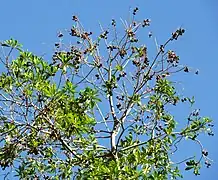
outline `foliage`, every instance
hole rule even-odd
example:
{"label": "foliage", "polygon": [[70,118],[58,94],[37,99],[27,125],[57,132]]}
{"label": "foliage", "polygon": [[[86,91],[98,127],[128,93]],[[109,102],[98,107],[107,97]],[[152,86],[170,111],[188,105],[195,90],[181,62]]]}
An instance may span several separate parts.
{"label": "foliage", "polygon": [[[213,136],[211,119],[207,117],[201,117],[198,110],[191,111],[185,120],[186,124],[183,128],[173,114],[172,109],[178,105],[189,103],[192,110],[195,99],[181,96],[175,82],[171,81],[170,77],[179,72],[187,73],[191,70],[186,66],[181,65],[179,57],[173,50],[167,50],[167,45],[182,36],[185,30],[180,28],[173,32],[167,41],[161,45],[157,45],[157,53],[153,58],[149,58],[147,46],[137,36],[138,31],[150,25],[150,20],[136,21],[135,16],[139,9],[135,7],[131,22],[123,22],[125,32],[120,36],[114,19],[110,28],[102,29],[102,33],[95,40],[93,33],[85,31],[78,18],[73,15],[73,25],[69,33],[72,38],[73,45],[67,46],[62,41],[64,34],[58,33],[60,41],[55,44],[55,51],[50,62],[43,58],[22,49],[22,45],[13,39],[5,41],[1,43],[6,55],[1,58],[4,69],[0,76],[0,138],[1,142],[0,159],[0,165],[5,174],[6,178],[9,173],[22,179],[141,179],[174,179],[182,177],[179,167],[179,163],[186,163],[186,170],[193,170],[194,174],[199,175],[199,170],[204,160],[208,168],[211,164],[206,151],[198,138],[202,132]],[[173,162],[171,154],[176,153],[178,145],[183,139],[200,145],[201,157],[188,157],[180,162]],[[149,39],[153,38],[149,32]],[[12,58],[13,52],[16,58]]]}

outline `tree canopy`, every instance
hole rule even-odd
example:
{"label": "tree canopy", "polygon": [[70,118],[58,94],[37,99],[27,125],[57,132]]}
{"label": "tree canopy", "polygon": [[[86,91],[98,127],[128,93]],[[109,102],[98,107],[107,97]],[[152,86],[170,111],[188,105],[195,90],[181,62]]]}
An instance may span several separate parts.
{"label": "tree canopy", "polygon": [[[147,29],[150,24],[150,19],[136,20],[138,8],[134,8],[130,21],[120,21],[125,30],[117,28],[117,21],[113,19],[110,27],[105,28],[101,27],[101,32],[98,36],[93,32],[86,31],[77,16],[73,16],[71,30],[58,34],[59,41],[54,44],[55,49],[51,59],[49,60],[23,49],[21,44],[16,40],[12,39],[1,42],[2,49],[1,64],[4,68],[0,74],[0,165],[2,169],[1,174],[6,178],[10,174],[21,179],[166,179],[170,178],[175,179],[182,177],[179,166],[183,162],[186,166],[185,170],[192,170],[195,175],[200,175],[200,167],[204,164],[210,168],[211,162],[206,151],[199,138],[200,133],[213,136],[212,127],[212,120],[208,117],[202,117],[199,110],[194,108],[195,98],[182,95],[175,79],[180,76],[174,76],[179,73],[190,73],[198,74],[198,70],[194,72],[187,65],[183,65],[175,50],[168,49],[168,44],[178,40],[186,32],[182,27],[169,34],[169,38],[160,45],[156,43],[156,54],[150,54],[148,45],[143,43],[142,38],[155,39],[150,31],[146,37],[138,36],[142,30],[147,33]],[[190,151],[190,156],[178,162],[173,161],[172,154],[177,154],[178,144],[183,141],[189,141],[198,144],[201,156],[196,158]],[[190,106],[190,113],[184,116],[182,126],[172,112],[179,107]],[[62,40],[68,38],[72,42],[67,44]]]}

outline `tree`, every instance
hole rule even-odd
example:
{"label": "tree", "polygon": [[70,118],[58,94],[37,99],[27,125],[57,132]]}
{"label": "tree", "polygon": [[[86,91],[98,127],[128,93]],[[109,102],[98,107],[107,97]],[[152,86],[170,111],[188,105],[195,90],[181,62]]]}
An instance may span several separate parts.
{"label": "tree", "polygon": [[[198,110],[191,111],[185,119],[186,125],[181,128],[170,109],[176,108],[178,104],[187,104],[193,109],[194,99],[179,94],[177,84],[170,78],[177,73],[187,73],[191,70],[186,66],[181,65],[179,57],[175,51],[166,49],[168,44],[175,41],[183,35],[185,30],[180,28],[173,32],[165,43],[157,47],[157,53],[154,58],[149,58],[148,53],[149,48],[137,36],[139,31],[150,25],[150,20],[146,19],[142,21],[135,20],[138,8],[134,8],[131,22],[123,22],[125,32],[121,36],[113,18],[111,27],[106,29],[102,28],[101,34],[95,39],[93,33],[85,30],[77,16],[73,16],[73,25],[69,32],[73,43],[67,45],[61,40],[55,44],[55,51],[50,61],[46,61],[44,58],[22,49],[22,45],[12,38],[1,43],[5,53],[0,59],[5,68],[0,77],[0,104],[1,109],[0,124],[0,137],[1,143],[0,162],[5,178],[9,173],[22,179],[149,179],[166,179],[170,177],[174,179],[182,177],[179,167],[180,162],[186,164],[185,170],[193,170],[194,174],[199,175],[199,169],[204,162],[208,168],[211,164],[208,154],[198,138],[200,134],[206,132],[209,136],[213,136],[211,119],[207,117],[201,117]],[[183,139],[198,144],[201,152],[201,157],[189,157],[179,162],[172,162],[172,153],[176,153],[178,145]],[[65,34],[59,33],[58,38],[62,39]],[[149,33],[148,38],[152,38],[153,34]]]}

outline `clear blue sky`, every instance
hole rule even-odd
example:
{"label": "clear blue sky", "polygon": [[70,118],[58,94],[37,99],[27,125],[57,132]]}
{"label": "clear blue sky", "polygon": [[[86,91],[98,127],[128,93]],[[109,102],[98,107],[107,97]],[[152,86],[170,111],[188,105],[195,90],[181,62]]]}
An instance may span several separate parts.
{"label": "clear blue sky", "polygon": [[[93,31],[99,31],[99,21],[105,26],[109,25],[112,18],[119,20],[121,16],[123,19],[128,18],[129,8],[139,7],[138,19],[149,18],[153,21],[151,28],[160,43],[167,39],[172,31],[181,26],[186,29],[185,35],[177,42],[172,45],[176,49],[180,56],[182,62],[194,68],[200,69],[200,74],[197,76],[191,74],[188,76],[181,76],[179,80],[182,82],[185,89],[184,91],[186,95],[195,95],[197,101],[195,106],[201,109],[202,115],[209,115],[215,120],[215,126],[214,131],[216,135],[212,138],[202,137],[202,142],[208,150],[210,157],[215,161],[210,169],[203,168],[201,171],[201,176],[197,177],[188,172],[183,179],[213,180],[218,178],[218,151],[216,147],[218,143],[217,139],[218,131],[216,123],[218,116],[217,112],[218,92],[217,78],[218,58],[218,0],[212,0],[208,1],[204,0],[185,0],[181,1],[171,0],[149,0],[118,0],[112,0],[108,1],[100,0],[91,1],[71,0],[42,0],[32,1],[28,0],[16,1],[1,1],[1,6],[0,15],[1,19],[0,40],[5,40],[12,37],[20,41],[25,46],[23,47],[40,55],[47,53],[51,53],[54,42],[57,40],[56,35],[59,30],[63,30],[70,27],[72,22],[71,18],[73,14],[79,15],[80,19],[85,27]],[[193,151],[188,147],[184,147],[183,151]]]}

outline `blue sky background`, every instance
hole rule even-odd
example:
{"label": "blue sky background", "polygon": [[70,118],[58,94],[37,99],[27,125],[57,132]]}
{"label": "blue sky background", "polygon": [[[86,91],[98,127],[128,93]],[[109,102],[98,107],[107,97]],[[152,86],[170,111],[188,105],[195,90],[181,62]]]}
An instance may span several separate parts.
{"label": "blue sky background", "polygon": [[[210,169],[203,168],[201,171],[201,176],[196,177],[190,173],[184,174],[184,179],[212,180],[218,178],[218,152],[217,147],[218,143],[217,138],[218,131],[216,123],[218,116],[217,112],[218,92],[217,78],[218,58],[218,0],[212,0],[208,1],[204,0],[185,0],[181,1],[171,0],[156,0],[151,1],[145,0],[112,0],[108,1],[96,0],[92,1],[66,0],[43,0],[31,1],[27,0],[15,1],[8,0],[1,2],[0,15],[1,19],[0,40],[5,40],[13,37],[23,44],[24,48],[34,52],[40,55],[45,54],[51,54],[53,45],[57,40],[56,36],[57,32],[71,27],[72,23],[71,17],[75,14],[78,15],[83,24],[86,29],[99,32],[99,21],[104,27],[108,27],[112,18],[119,20],[120,18],[127,19],[129,15],[129,8],[139,7],[138,19],[150,18],[152,21],[151,29],[160,44],[164,42],[170,35],[172,31],[181,26],[186,29],[185,35],[178,41],[171,46],[180,56],[181,62],[195,68],[200,70],[200,74],[197,76],[193,74],[179,76],[179,80],[183,84],[185,95],[194,95],[196,99],[196,107],[201,108],[201,114],[211,116],[214,120],[215,127],[214,129],[215,135],[212,139],[205,136],[201,138],[203,144],[208,151],[210,156],[215,161]],[[198,150],[191,146],[185,145],[180,152],[182,157],[184,151],[193,151]],[[179,109],[181,114],[184,109]]]}

